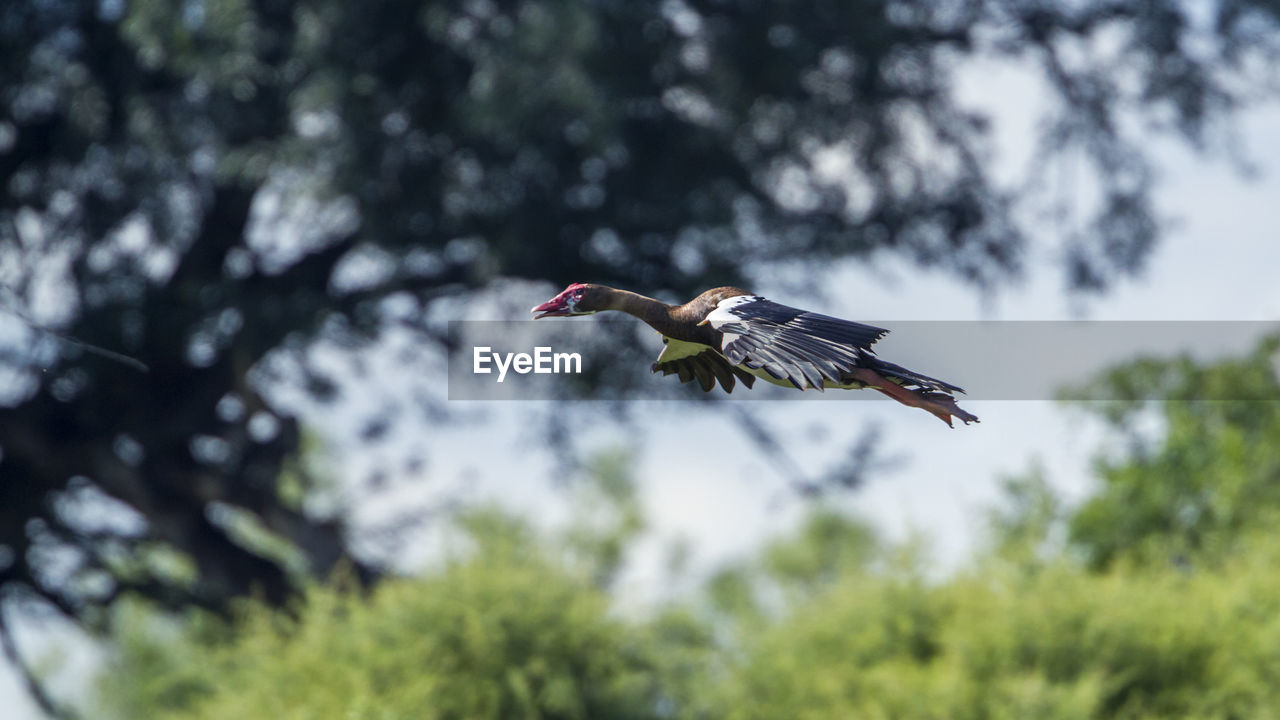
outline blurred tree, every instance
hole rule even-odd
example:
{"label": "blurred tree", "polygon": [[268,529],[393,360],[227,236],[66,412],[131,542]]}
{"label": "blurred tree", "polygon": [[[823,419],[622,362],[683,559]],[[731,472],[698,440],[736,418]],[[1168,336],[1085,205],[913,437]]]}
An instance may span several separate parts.
{"label": "blurred tree", "polygon": [[629,453],[620,450],[597,455],[586,465],[585,472],[587,482],[574,494],[575,517],[564,543],[573,549],[585,571],[603,587],[612,583],[623,564],[625,551],[636,536],[645,529],[645,522],[631,472],[633,459]]}
{"label": "blurred tree", "polygon": [[455,513],[444,565],[417,579],[392,579],[366,594],[341,573],[334,583],[314,585],[285,612],[258,601],[240,601],[231,622],[196,609],[181,616],[158,614],[144,603],[130,602],[116,606],[119,632],[113,660],[101,675],[93,717],[277,717],[283,714],[319,718],[378,717],[431,718],[649,718],[695,688],[713,648],[711,635],[701,620],[674,607],[642,621],[615,616],[603,587],[644,521],[631,494],[630,464],[622,453],[597,456],[575,494],[595,512],[579,514],[565,534],[543,537],[524,520],[488,508]]}
{"label": "blurred tree", "polygon": [[233,627],[207,621],[193,623],[180,641],[158,630],[153,617],[135,608],[116,662],[101,689],[117,717],[271,718],[285,716],[316,718],[384,717],[421,718],[646,718],[659,699],[658,658],[641,627],[608,616],[609,599],[586,578],[557,565],[520,522],[491,513],[479,513],[464,520],[476,550],[426,580],[385,582],[369,598],[348,590],[320,589],[308,594],[293,620],[262,604],[249,605]]}
{"label": "blurred tree", "polygon": [[[1223,115],[1266,86],[1265,62],[1276,42],[1274,4],[1241,0],[1205,7],[1177,2],[1018,3],[997,1],[767,3],[676,0],[664,3],[472,0],[436,3],[251,0],[17,2],[0,5],[0,277],[7,313],[137,358],[151,369],[146,374],[20,323],[5,322],[1,358],[6,379],[0,433],[0,589],[38,596],[81,620],[128,590],[175,607],[195,602],[216,609],[255,588],[274,603],[289,595],[288,563],[248,537],[271,538],[297,547],[307,572],[324,573],[347,554],[338,518],[316,518],[280,496],[280,469],[298,450],[298,425],[272,396],[273,387],[293,381],[323,400],[339,388],[308,352],[320,338],[346,343],[376,334],[396,317],[429,317],[439,300],[503,277],[601,281],[668,296],[763,275],[776,261],[823,261],[889,251],[988,286],[1014,276],[1024,263],[1026,225],[1013,210],[1018,196],[990,177],[985,118],[957,101],[954,68],[965,59],[994,57],[1038,68],[1052,92],[1039,158],[1079,151],[1099,188],[1096,215],[1062,248],[1072,286],[1097,289],[1141,266],[1155,236],[1141,123],[1167,123],[1193,145],[1210,141]],[[235,532],[247,520],[260,532]]]}
{"label": "blurred tree", "polygon": [[[115,656],[104,667],[94,717],[202,718],[349,717],[436,718],[900,718],[1082,719],[1271,718],[1280,700],[1280,675],[1274,652],[1280,637],[1280,545],[1270,532],[1254,533],[1251,549],[1203,572],[1188,573],[1167,564],[1092,572],[1058,554],[1033,570],[1023,562],[981,562],[971,571],[927,582],[924,571],[895,548],[871,548],[864,528],[825,511],[739,569],[740,582],[710,581],[711,603],[613,612],[594,572],[575,563],[577,541],[548,542],[519,521],[488,511],[463,516],[469,548],[422,578],[388,580],[368,594],[342,586],[314,588],[287,613],[262,603],[244,603],[231,624],[195,611],[176,629],[131,602],[117,610],[127,619]],[[1035,539],[1015,559],[1035,552]]]}
{"label": "blurred tree", "polygon": [[1272,570],[1280,550],[1271,527],[1256,527],[1237,536],[1239,550],[1195,574],[1173,564],[1117,564],[1101,572],[1086,568],[1063,543],[1045,543],[1059,513],[1037,470],[1006,484],[1012,508],[990,516],[992,532],[1001,541],[976,557],[972,568],[932,579],[911,547],[871,547],[858,525],[823,512],[814,516],[800,531],[764,550],[755,561],[713,579],[707,587],[721,641],[712,654],[716,671],[697,691],[674,695],[685,703],[675,717],[774,718],[890,717],[895,718],[1121,718],[1272,717],[1278,698],[1272,647],[1280,636],[1280,578]]}
{"label": "blurred tree", "polygon": [[738,638],[741,648],[730,657],[726,680],[710,689],[720,711],[709,716],[740,719],[785,717],[810,718],[854,717],[915,718],[1104,718],[1273,717],[1278,697],[1272,647],[1280,629],[1272,614],[1280,605],[1280,584],[1269,566],[1275,562],[1276,543],[1270,537],[1250,555],[1238,557],[1211,572],[1189,576],[1168,565],[1157,570],[1093,573],[1060,559],[1034,572],[1003,571],[998,564],[986,564],[983,571],[930,584],[879,573],[848,573],[827,591],[788,607],[763,630]]}
{"label": "blurred tree", "polygon": [[1246,357],[1200,364],[1185,356],[1169,360],[1143,359],[1111,370],[1089,387],[1079,388],[1067,396],[1113,398],[1112,402],[1084,405],[1105,418],[1123,443],[1118,453],[1098,458],[1096,471],[1102,482],[1101,491],[1070,517],[1070,534],[1095,566],[1102,567],[1122,558],[1130,561],[1167,563],[1218,562],[1240,548],[1254,530],[1273,529],[1280,516],[1280,382],[1280,337],[1265,339]]}
{"label": "blurred tree", "polygon": [[1061,500],[1049,485],[1042,467],[1035,465],[1022,474],[1003,477],[1001,483],[1007,506],[991,511],[988,521],[990,526],[993,555],[1002,561],[1015,563],[1029,571],[1039,567],[1047,561],[1058,557],[1063,545],[1063,531],[1068,514]]}

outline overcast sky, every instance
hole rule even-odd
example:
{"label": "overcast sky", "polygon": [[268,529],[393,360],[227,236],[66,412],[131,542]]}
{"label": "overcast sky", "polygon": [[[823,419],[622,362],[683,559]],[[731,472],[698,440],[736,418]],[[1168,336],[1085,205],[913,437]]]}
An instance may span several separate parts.
{"label": "overcast sky", "polygon": [[[1058,268],[1050,267],[1056,230],[1047,227],[1037,239],[1038,267],[1022,286],[987,298],[949,279],[886,260],[840,270],[829,279],[829,306],[774,294],[773,299],[852,319],[876,321],[1014,319],[1179,320],[1274,320],[1280,318],[1280,243],[1276,242],[1275,204],[1280,196],[1280,111],[1265,109],[1244,114],[1238,126],[1250,159],[1263,173],[1250,181],[1222,161],[1209,162],[1167,144],[1153,148],[1160,183],[1156,195],[1161,213],[1176,221],[1155,250],[1146,273],[1098,299],[1082,300],[1065,297]],[[832,445],[869,421],[880,425],[885,456],[903,456],[903,464],[872,477],[867,487],[842,501],[851,511],[869,519],[891,540],[919,531],[932,537],[934,558],[941,569],[959,566],[980,536],[983,513],[999,501],[999,479],[1041,462],[1052,485],[1073,501],[1089,493],[1088,461],[1105,440],[1098,426],[1046,401],[971,401],[961,404],[982,417],[982,424],[950,430],[926,413],[889,402],[761,402],[748,408],[757,418],[782,431],[799,462],[814,470],[837,458],[843,448]],[[650,429],[639,450],[636,476],[652,529],[623,579],[623,595],[639,610],[668,593],[663,567],[665,549],[680,539],[693,549],[692,567],[701,571],[746,554],[763,541],[792,529],[807,507],[785,491],[785,479],[748,448],[749,439],[721,415],[691,414],[686,403],[650,403],[637,415]],[[553,492],[549,458],[530,445],[527,424],[535,415],[529,406],[495,411],[492,423],[441,431],[425,444],[435,452],[422,470],[392,478],[402,494],[382,504],[407,506],[464,487],[469,500],[494,500],[553,526],[571,514],[563,493]],[[967,90],[973,102],[996,113],[1002,165],[1011,170],[1027,152],[1035,87],[1013,69],[985,68]],[[92,665],[93,652],[55,632],[53,643],[45,626],[23,628],[24,645],[37,654],[59,645],[72,662],[65,684]],[[332,442],[341,466],[360,473],[418,440],[410,433],[371,453],[338,438]],[[16,720],[37,716],[8,668],[0,665],[0,709]],[[625,428],[580,428],[589,446],[603,449],[634,444]],[[395,393],[395,359],[389,353],[373,361],[389,395]],[[1203,358],[1240,351],[1248,342],[1199,349]],[[528,286],[523,308],[560,288]],[[636,347],[634,362],[647,365],[659,348]],[[322,429],[342,427],[331,414],[314,420]],[[359,514],[375,517],[387,507],[356,508]],[[427,549],[403,560],[409,565],[426,560]],[[894,360],[888,339],[881,356]],[[1082,353],[1082,368],[1092,360]]]}

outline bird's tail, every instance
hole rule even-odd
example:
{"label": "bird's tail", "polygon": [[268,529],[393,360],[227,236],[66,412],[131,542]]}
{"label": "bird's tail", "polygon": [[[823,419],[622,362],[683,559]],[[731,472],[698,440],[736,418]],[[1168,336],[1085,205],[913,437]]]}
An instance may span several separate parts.
{"label": "bird's tail", "polygon": [[962,409],[957,405],[952,393],[965,393],[961,387],[907,369],[895,364],[872,357],[868,359],[868,367],[855,370],[857,378],[904,405],[922,408],[952,426],[952,417],[959,419],[966,424],[979,421],[978,417]]}
{"label": "bird's tail", "polygon": [[958,386],[916,372],[895,364],[873,357],[867,357],[870,367],[880,374],[894,381],[900,386],[915,390],[924,390],[948,394],[956,392],[964,394],[964,390]]}

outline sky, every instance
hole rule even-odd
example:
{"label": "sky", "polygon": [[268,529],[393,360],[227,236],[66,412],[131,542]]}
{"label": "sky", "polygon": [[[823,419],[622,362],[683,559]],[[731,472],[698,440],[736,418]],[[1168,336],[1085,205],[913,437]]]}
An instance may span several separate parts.
{"label": "sky", "polygon": [[[1246,112],[1236,123],[1249,160],[1260,172],[1247,179],[1233,166],[1157,140],[1150,151],[1158,167],[1157,206],[1172,222],[1142,275],[1097,298],[1068,298],[1051,260],[1054,229],[1045,228],[1036,250],[1044,255],[1021,285],[987,297],[952,279],[887,259],[839,268],[829,276],[823,306],[756,287],[776,300],[842,317],[886,323],[923,320],[1280,320],[1280,246],[1275,237],[1275,206],[1280,189],[1280,110],[1272,107]],[[848,511],[870,521],[887,540],[900,540],[922,533],[930,538],[931,557],[941,573],[962,567],[973,548],[981,546],[984,514],[1000,503],[1000,479],[1042,465],[1049,483],[1069,502],[1081,501],[1093,488],[1088,464],[1108,442],[1103,428],[1085,416],[1045,400],[998,401],[975,399],[961,405],[982,417],[982,424],[949,430],[926,413],[889,402],[760,402],[747,408],[757,419],[780,431],[797,463],[812,471],[839,457],[842,441],[870,422],[880,428],[881,455],[902,460],[871,476],[864,488],[837,501]],[[650,528],[619,582],[618,596],[639,612],[688,587],[673,585],[664,566],[668,551],[677,542],[690,547],[693,576],[749,555],[753,548],[794,528],[809,506],[786,489],[786,479],[750,448],[750,438],[722,414],[690,413],[686,402],[651,402],[638,405],[634,417],[648,429],[639,439],[629,429],[605,424],[574,429],[588,448],[632,447],[637,457],[635,476]],[[372,523],[398,507],[422,507],[460,490],[469,502],[497,502],[552,528],[572,517],[573,507],[551,478],[554,462],[536,446],[528,427],[545,408],[522,403],[506,408],[458,405],[461,414],[488,413],[488,422],[440,429],[427,445],[451,450],[433,455],[423,468],[398,471],[391,480],[398,490],[355,510],[355,524]],[[996,67],[972,72],[965,91],[971,102],[995,113],[1001,166],[1011,173],[1028,151],[1036,89],[1015,69]],[[59,689],[73,689],[101,655],[60,624],[25,618],[18,637],[29,654],[60,653],[69,664],[56,678]],[[332,412],[308,419],[325,435],[342,473],[358,474],[383,465],[420,439],[401,433],[372,451],[342,438],[351,418]],[[8,667],[0,663],[0,707],[14,720],[39,717]],[[557,286],[529,284],[505,305],[490,309],[489,319],[511,319],[510,307],[526,308],[560,290]],[[424,565],[449,538],[428,525],[414,551],[397,560],[406,568]],[[396,359],[390,351],[370,359],[385,394],[395,393]],[[1243,352],[1251,338],[1190,349],[1206,359]],[[1106,361],[1082,348],[1079,359],[1082,374]],[[636,347],[634,362],[648,364],[659,348]],[[895,360],[886,339],[881,356]]]}
{"label": "sky", "polygon": [[[893,321],[1062,320],[1135,321],[1274,321],[1280,326],[1279,246],[1274,233],[1275,198],[1280,197],[1280,109],[1272,107],[1242,114],[1237,127],[1257,176],[1246,178],[1234,164],[1202,157],[1167,142],[1151,149],[1158,172],[1156,203],[1169,226],[1144,272],[1103,295],[1085,299],[1064,294],[1059,270],[1048,261],[1037,265],[1021,285],[986,297],[954,279],[892,260],[842,267],[829,278],[824,306],[753,287],[775,300],[834,315],[893,327]],[[982,424],[949,430],[930,415],[889,402],[751,402],[755,418],[782,432],[797,462],[813,473],[837,459],[844,448],[835,443],[869,422],[879,427],[884,456],[903,460],[870,478],[866,487],[841,501],[851,513],[869,519],[890,542],[922,534],[930,537],[933,559],[942,571],[959,568],[983,540],[984,515],[1001,502],[1001,479],[1043,466],[1049,483],[1068,503],[1083,500],[1093,490],[1090,461],[1107,447],[1105,428],[1080,411],[1063,407],[1045,398],[1013,401],[967,400],[960,405],[982,417]],[[632,561],[620,595],[640,604],[660,601],[672,588],[663,582],[665,549],[680,541],[694,549],[693,566],[708,571],[793,528],[809,507],[785,489],[785,479],[749,447],[750,438],[720,414],[693,413],[685,402],[650,402],[635,412],[644,427],[636,474],[652,531]],[[521,408],[497,418],[482,435],[459,430],[445,441],[454,452],[433,460],[428,473],[447,493],[464,486],[473,501],[492,501],[526,514],[532,507],[548,527],[566,520],[573,510],[547,479],[552,463],[524,444],[523,425],[537,420],[534,408]],[[996,109],[1005,165],[1028,153],[1030,115],[1017,109],[1021,94],[1033,91],[1018,73],[994,69],[973,92],[974,101]],[[1135,339],[1134,350],[1163,354],[1185,351],[1204,361],[1250,350],[1261,328],[1244,325],[1221,333],[1210,347],[1191,343],[1171,325],[1167,336]],[[627,428],[581,429],[587,448],[634,447],[637,438]],[[561,289],[547,285],[522,289],[520,296],[480,318],[511,319],[511,310],[541,302]],[[1081,380],[1126,356],[1086,347],[1076,359]],[[651,347],[636,347],[634,362],[648,364],[660,348],[655,337]],[[893,332],[877,346],[882,358],[895,360]],[[1048,253],[1054,237],[1040,237],[1038,252]],[[418,545],[427,556],[432,543]]]}

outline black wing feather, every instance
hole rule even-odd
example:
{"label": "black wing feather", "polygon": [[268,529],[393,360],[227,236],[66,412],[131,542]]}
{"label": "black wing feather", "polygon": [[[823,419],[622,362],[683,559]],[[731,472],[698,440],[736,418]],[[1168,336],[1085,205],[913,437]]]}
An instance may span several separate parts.
{"label": "black wing feather", "polygon": [[695,376],[704,392],[708,392],[713,389],[716,383],[714,374],[705,359],[700,355],[696,356],[692,356],[690,360]]}
{"label": "black wing feather", "polygon": [[694,376],[691,362],[685,362],[675,366],[679,379],[682,383],[686,383],[693,379]]}
{"label": "black wing feather", "polygon": [[886,329],[789,307],[763,298],[740,304],[730,309],[730,313],[748,321],[770,323],[797,331],[809,337],[824,339],[835,343],[869,350],[874,343],[888,333]]}
{"label": "black wing feather", "polygon": [[756,377],[738,367],[730,365],[721,354],[709,347],[704,351],[695,355],[683,357],[673,360],[654,363],[650,369],[654,372],[660,372],[664,375],[677,374],[682,384],[697,379],[704,392],[714,389],[717,380],[725,391],[731,393],[735,385],[735,378],[748,388],[752,387]]}
{"label": "black wing feather", "polygon": [[848,370],[869,360],[873,354],[871,346],[887,333],[886,329],[801,310],[759,298],[727,308],[727,313],[741,320],[719,324],[718,329],[728,337],[721,350],[730,363],[764,370],[777,379],[785,379],[801,390],[810,387],[822,390],[825,381],[838,382]]}

